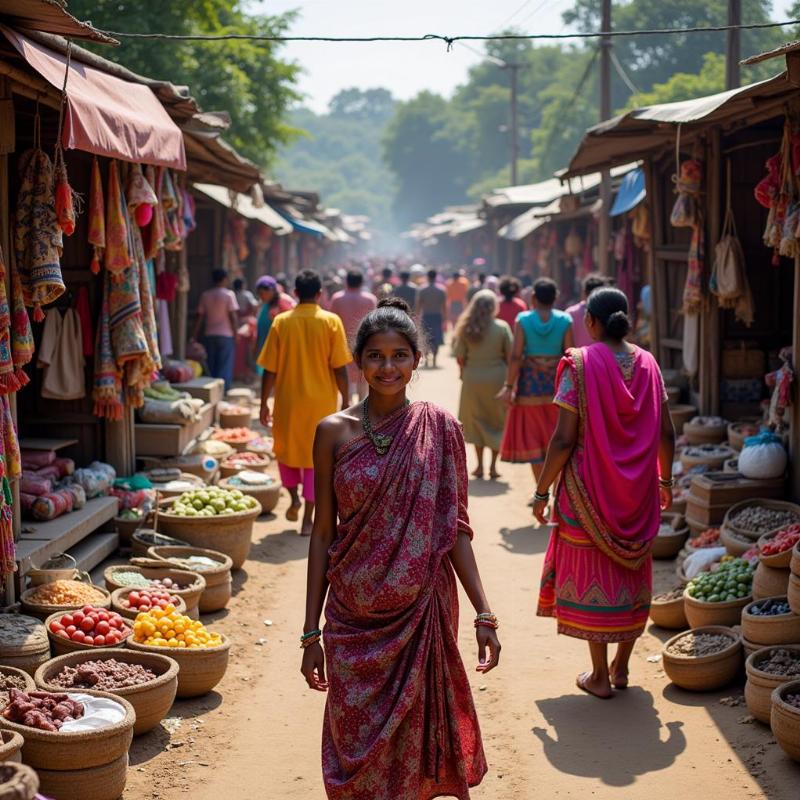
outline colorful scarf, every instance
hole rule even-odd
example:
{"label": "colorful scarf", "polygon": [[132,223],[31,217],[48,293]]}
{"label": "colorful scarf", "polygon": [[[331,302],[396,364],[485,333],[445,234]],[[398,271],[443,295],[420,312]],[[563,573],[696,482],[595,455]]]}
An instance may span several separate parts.
{"label": "colorful scarf", "polygon": [[148,226],[143,229],[142,233],[146,257],[150,259],[155,258],[164,245],[166,234],[166,227],[165,212],[161,201],[162,191],[162,167],[158,167],[158,172],[155,167],[148,165],[145,173],[148,183],[156,189],[157,202],[154,208],[153,218]]}
{"label": "colorful scarf", "polygon": [[90,194],[88,242],[93,246],[93,256],[90,267],[93,274],[100,274],[101,262],[106,245],[105,220],[105,206],[100,169],[98,160],[95,155],[92,168]]}
{"label": "colorful scarf", "polygon": [[570,503],[582,528],[601,551],[616,563],[637,570],[649,556],[651,542],[658,532],[660,517],[658,482],[658,452],[661,420],[662,386],[658,365],[650,353],[637,348],[632,383],[626,384],[613,352],[605,344],[594,344],[588,347],[569,350],[559,366],[558,383],[565,368],[572,366],[575,374],[579,401],[580,433],[583,443],[583,467],[581,475],[572,457],[565,468],[563,476]]}
{"label": "colorful scarf", "polygon": [[340,521],[330,553],[324,637],[329,685],[323,733],[323,774],[329,800],[411,798],[442,796],[468,797],[468,786],[477,785],[487,768],[469,684],[457,646],[458,596],[450,554],[461,532],[471,536],[467,511],[467,475],[464,442],[458,421],[432,403],[417,402],[385,418],[375,431],[392,438],[388,454],[379,457],[371,440],[363,435],[342,446],[337,454],[333,477]]}
{"label": "colorful scarf", "polygon": [[98,417],[117,421],[122,419],[124,408],[121,399],[122,388],[121,374],[116,365],[112,347],[108,297],[109,293],[110,275],[106,273],[103,279],[103,298],[95,348],[96,353],[94,375],[93,399],[94,403],[94,414]]}
{"label": "colorful scarf", "polygon": [[46,153],[40,149],[26,151],[20,159],[21,181],[15,216],[14,233],[14,244],[16,267],[19,271],[24,301],[27,306],[34,308],[34,321],[42,321],[44,317],[42,306],[54,302],[65,290],[60,265],[63,240],[55,209],[53,165]]}
{"label": "colorful scarf", "polygon": [[108,189],[105,232],[106,239],[105,260],[105,268],[116,276],[131,265],[132,259],[129,249],[129,234],[127,229],[126,204],[121,189],[117,162],[113,159],[109,165]]}

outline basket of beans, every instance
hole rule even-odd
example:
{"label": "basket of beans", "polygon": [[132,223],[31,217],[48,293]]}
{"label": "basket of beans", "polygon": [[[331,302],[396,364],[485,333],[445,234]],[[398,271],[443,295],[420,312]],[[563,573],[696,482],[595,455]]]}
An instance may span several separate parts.
{"label": "basket of beans", "polygon": [[171,593],[168,589],[123,587],[113,591],[111,596],[112,610],[129,620],[134,620],[139,613],[148,611],[156,607],[165,608],[170,605],[182,613],[186,613],[187,607],[182,597]]}
{"label": "basket of beans", "polygon": [[718,470],[722,468],[726,460],[736,457],[736,452],[726,445],[718,444],[702,444],[691,446],[684,449],[680,456],[681,463],[685,472],[697,467],[705,467],[710,470]]}
{"label": "basket of beans", "polygon": [[36,682],[39,687],[52,692],[94,690],[104,691],[126,699],[132,706],[136,714],[134,735],[144,734],[156,727],[169,711],[175,699],[178,682],[178,663],[164,654],[136,652],[125,650],[116,652],[103,651],[96,653],[72,653],[54,658],[42,665],[36,672]]}
{"label": "basket of beans", "polygon": [[79,609],[88,604],[95,607],[110,608],[110,592],[102,588],[89,583],[75,580],[58,580],[24,591],[20,597],[22,611],[41,620],[45,620],[56,612],[60,611],[64,612]]}
{"label": "basket of beans", "polygon": [[785,753],[795,761],[800,761],[800,680],[795,680],[783,684],[774,690],[771,699],[770,725],[774,736]]}
{"label": "basket of beans", "polygon": [[711,691],[725,686],[734,680],[741,669],[742,661],[742,645],[740,636],[730,628],[723,626],[704,626],[677,635],[666,642],[662,652],[662,659],[665,671],[672,682],[681,688],[691,691]]}
{"label": "basket of beans", "polygon": [[675,557],[681,549],[689,536],[689,530],[682,515],[673,513],[662,513],[660,527],[652,545],[652,556],[656,559],[670,559]]}
{"label": "basket of beans", "polygon": [[[39,800],[42,796],[38,794],[40,784],[36,772],[30,767],[21,763],[19,753],[17,753],[17,757],[8,759],[0,758],[0,797],[9,800]],[[4,735],[11,732],[1,731],[0,736],[0,742],[4,741]],[[17,734],[13,734],[21,741],[22,737]],[[0,746],[0,754],[2,751],[2,746]]]}
{"label": "basket of beans", "polygon": [[154,562],[147,559],[133,559],[143,565],[131,565],[111,566],[104,571],[106,586],[113,591],[122,588],[149,589],[167,590],[172,595],[181,597],[186,605],[187,615],[195,617],[199,615],[199,599],[206,587],[205,579],[196,572],[168,567],[160,563],[157,567]]}
{"label": "basket of beans", "polygon": [[684,586],[681,585],[670,591],[655,595],[651,600],[650,617],[654,624],[662,628],[674,630],[685,630],[688,626],[684,605]]}
{"label": "basket of beans", "polygon": [[[12,667],[0,666],[0,710],[9,702],[10,689],[17,689],[23,691],[29,691],[36,688],[33,678],[25,671]],[[2,747],[0,744],[0,756],[2,756]],[[0,761],[7,760],[0,757]]]}
{"label": "basket of beans", "polygon": [[753,601],[743,609],[741,621],[743,638],[749,643],[758,648],[774,645],[794,643],[800,642],[800,617],[792,612],[788,602],[787,596],[783,595]]}
{"label": "basket of beans", "polygon": [[132,629],[120,615],[113,610],[88,606],[69,612],[56,612],[45,621],[53,653],[57,655],[99,648],[114,648],[125,647],[126,639],[131,635]]}
{"label": "basket of beans", "polygon": [[762,535],[757,542],[760,562],[771,568],[789,568],[792,560],[792,551],[794,547],[800,540],[800,524],[793,524],[784,528]]}
{"label": "basket of beans", "polygon": [[800,523],[800,507],[792,503],[782,501],[766,499],[751,499],[734,504],[726,513],[723,523],[724,527],[753,541],[757,540],[766,534]]}
{"label": "basket of beans", "polygon": [[800,646],[782,645],[782,646],[763,648],[748,656],[745,667],[747,676],[745,688],[745,699],[750,713],[761,722],[769,725],[771,708],[771,695],[776,687],[793,680],[800,680]]}
{"label": "basket of beans", "polygon": [[689,625],[693,628],[710,625],[734,625],[739,623],[742,609],[752,601],[751,585],[753,580],[753,567],[751,563],[741,558],[732,558],[720,563],[713,571],[701,572],[688,583],[684,595],[686,615]]}

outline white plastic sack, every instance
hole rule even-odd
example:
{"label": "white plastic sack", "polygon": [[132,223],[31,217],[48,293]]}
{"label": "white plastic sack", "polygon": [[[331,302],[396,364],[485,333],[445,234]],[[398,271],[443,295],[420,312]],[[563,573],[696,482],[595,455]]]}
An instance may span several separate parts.
{"label": "white plastic sack", "polygon": [[61,728],[60,732],[87,732],[106,728],[122,721],[126,715],[126,710],[121,704],[108,698],[98,697],[81,693],[69,692],[70,698],[79,702],[84,705],[84,714],[81,718],[64,724]]}
{"label": "white plastic sack", "polygon": [[727,553],[726,547],[718,547],[716,548],[707,548],[701,549],[687,557],[683,564],[683,570],[686,577],[690,580],[697,576],[700,572],[708,570],[712,564],[722,559]]}
{"label": "white plastic sack", "polygon": [[775,442],[747,446],[740,452],[738,459],[738,470],[744,476],[751,479],[764,480],[778,478],[784,475],[788,460],[786,451],[782,444]]}

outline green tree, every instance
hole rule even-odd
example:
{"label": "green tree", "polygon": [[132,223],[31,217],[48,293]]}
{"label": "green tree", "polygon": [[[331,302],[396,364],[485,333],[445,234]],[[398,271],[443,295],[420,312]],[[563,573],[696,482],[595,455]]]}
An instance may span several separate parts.
{"label": "green tree", "polygon": [[724,90],[725,84],[726,65],[724,56],[716,53],[707,53],[704,57],[703,67],[697,74],[683,72],[674,74],[666,83],[655,84],[649,92],[633,95],[628,104],[628,108],[633,108],[664,103],[682,101],[717,93]]}
{"label": "green tree", "polygon": [[[280,46],[269,41],[231,40],[212,42],[122,39],[120,48],[93,46],[95,52],[145,76],[187,85],[204,110],[228,110],[233,124],[225,136],[239,151],[265,167],[269,165],[279,144],[289,141],[298,132],[284,122],[289,105],[299,98],[294,89],[299,66],[279,58]],[[178,2],[131,2],[127,0],[70,0],[69,11],[80,19],[89,19],[100,29],[140,32],[280,35],[286,31],[292,19],[292,14],[273,16],[252,14],[244,10],[247,4],[238,0],[182,0]]]}

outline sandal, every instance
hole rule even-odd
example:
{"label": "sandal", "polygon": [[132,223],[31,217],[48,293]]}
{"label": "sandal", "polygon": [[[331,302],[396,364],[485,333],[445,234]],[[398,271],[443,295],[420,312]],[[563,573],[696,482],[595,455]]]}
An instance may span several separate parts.
{"label": "sandal", "polygon": [[289,506],[286,512],[286,519],[291,522],[297,522],[299,518],[300,509],[303,507],[301,503],[294,504],[294,503]]}

